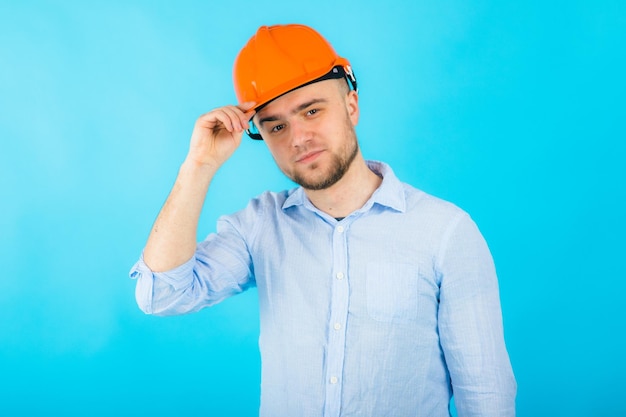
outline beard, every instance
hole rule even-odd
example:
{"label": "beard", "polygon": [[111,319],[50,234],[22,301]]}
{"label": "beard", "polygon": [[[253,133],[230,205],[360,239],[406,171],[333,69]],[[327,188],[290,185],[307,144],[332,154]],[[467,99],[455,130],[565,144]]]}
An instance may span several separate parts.
{"label": "beard", "polygon": [[359,150],[354,127],[349,121],[346,124],[344,134],[349,138],[345,146],[341,149],[340,153],[332,153],[329,168],[324,172],[320,172],[319,175],[315,175],[317,171],[321,169],[318,163],[313,164],[307,169],[308,177],[306,173],[298,172],[294,172],[290,179],[305,189],[315,191],[327,189],[342,179],[356,157]]}

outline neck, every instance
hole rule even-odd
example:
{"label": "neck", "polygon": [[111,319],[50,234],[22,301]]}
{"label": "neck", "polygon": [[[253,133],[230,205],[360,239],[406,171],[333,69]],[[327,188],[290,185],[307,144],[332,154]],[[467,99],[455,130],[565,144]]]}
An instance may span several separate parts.
{"label": "neck", "polygon": [[319,190],[309,190],[305,189],[305,193],[313,205],[322,211],[336,218],[346,217],[347,216],[364,205],[379,186],[382,181],[380,177],[370,170],[359,151],[359,153],[346,173],[339,181],[327,189]]}

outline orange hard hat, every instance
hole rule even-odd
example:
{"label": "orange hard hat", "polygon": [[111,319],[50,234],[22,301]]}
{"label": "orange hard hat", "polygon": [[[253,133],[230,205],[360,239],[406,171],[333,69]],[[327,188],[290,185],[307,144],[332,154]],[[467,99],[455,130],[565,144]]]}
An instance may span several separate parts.
{"label": "orange hard hat", "polygon": [[355,81],[348,60],[339,56],[328,41],[312,28],[297,24],[262,26],[241,50],[234,63],[233,74],[235,91],[239,103],[254,102],[257,109],[272,100],[294,89],[321,78],[337,67],[341,67],[345,72],[355,87]]}

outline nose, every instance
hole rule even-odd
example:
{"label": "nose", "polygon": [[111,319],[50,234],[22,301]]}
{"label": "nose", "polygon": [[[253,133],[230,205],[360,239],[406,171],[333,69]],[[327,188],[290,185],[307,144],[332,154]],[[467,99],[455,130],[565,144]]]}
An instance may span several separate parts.
{"label": "nose", "polygon": [[310,141],[312,137],[312,133],[304,122],[296,119],[291,121],[290,126],[290,136],[291,145],[296,148],[304,146]]}

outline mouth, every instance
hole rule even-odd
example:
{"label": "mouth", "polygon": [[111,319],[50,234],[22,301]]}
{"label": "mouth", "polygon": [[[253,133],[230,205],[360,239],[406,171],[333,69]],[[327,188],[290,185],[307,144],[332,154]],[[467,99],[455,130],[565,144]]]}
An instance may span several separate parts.
{"label": "mouth", "polygon": [[296,162],[297,163],[307,164],[314,161],[320,155],[323,153],[323,150],[319,150],[315,151],[309,152],[301,156],[297,157]]}

